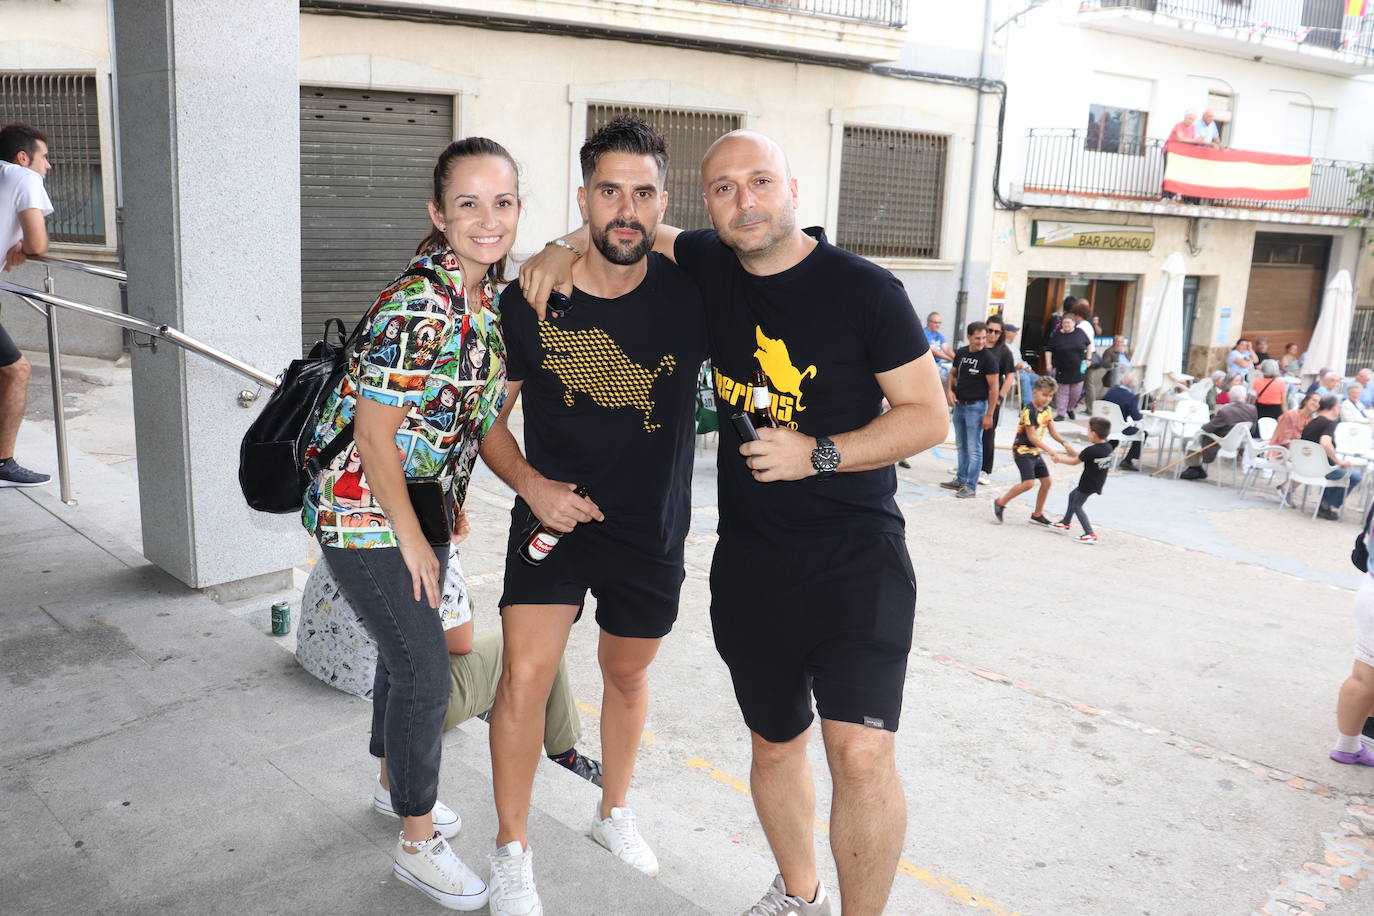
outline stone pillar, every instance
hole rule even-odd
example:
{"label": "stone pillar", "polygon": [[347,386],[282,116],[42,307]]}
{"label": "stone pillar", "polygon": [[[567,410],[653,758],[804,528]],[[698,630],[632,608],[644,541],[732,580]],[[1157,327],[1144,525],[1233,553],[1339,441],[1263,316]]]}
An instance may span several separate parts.
{"label": "stone pillar", "polygon": [[[112,5],[119,106],[126,259],[131,313],[176,328],[274,376],[300,351],[299,89],[298,84],[299,6],[292,0],[234,3],[221,0],[123,0]],[[307,541],[294,516],[269,516],[249,510],[239,492],[236,475],[240,437],[258,410],[238,407],[236,393],[256,385],[233,371],[170,344],[160,342],[156,352],[135,351],[133,377],[143,544],[146,558],[193,587],[217,586],[222,593],[275,589],[289,582],[289,569],[303,560]]]}

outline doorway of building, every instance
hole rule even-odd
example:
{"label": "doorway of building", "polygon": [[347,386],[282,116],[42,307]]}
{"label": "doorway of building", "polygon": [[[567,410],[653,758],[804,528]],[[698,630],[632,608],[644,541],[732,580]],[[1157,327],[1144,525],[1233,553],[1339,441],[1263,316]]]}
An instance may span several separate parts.
{"label": "doorway of building", "polygon": [[1023,317],[1021,342],[1023,354],[1031,365],[1036,365],[1049,329],[1047,325],[1053,316],[1062,314],[1064,299],[1068,297],[1088,299],[1099,322],[1103,339],[1122,333],[1136,285],[1136,278],[1062,276],[1033,276],[1028,279]]}
{"label": "doorway of building", "polygon": [[1197,305],[1200,282],[1200,277],[1194,276],[1185,276],[1183,287],[1183,312],[1182,359],[1181,364],[1186,370],[1189,365],[1190,349],[1195,321],[1197,316]]}

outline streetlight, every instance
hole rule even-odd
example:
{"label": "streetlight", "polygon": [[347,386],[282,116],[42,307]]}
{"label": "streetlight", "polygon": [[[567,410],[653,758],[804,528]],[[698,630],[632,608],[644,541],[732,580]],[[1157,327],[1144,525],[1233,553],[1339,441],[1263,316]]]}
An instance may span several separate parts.
{"label": "streetlight", "polygon": [[1315,112],[1316,108],[1315,103],[1311,95],[1304,91],[1287,89],[1270,89],[1270,93],[1290,94],[1302,96],[1307,102],[1309,106],[1309,128],[1307,150],[1309,158],[1312,154],[1312,148],[1315,123]]}

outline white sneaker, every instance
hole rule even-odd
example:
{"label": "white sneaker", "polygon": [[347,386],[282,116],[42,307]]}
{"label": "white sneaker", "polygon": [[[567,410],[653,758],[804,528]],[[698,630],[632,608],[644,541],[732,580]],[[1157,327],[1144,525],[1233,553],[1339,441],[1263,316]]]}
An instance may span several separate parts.
{"label": "white sneaker", "polygon": [[633,812],[628,808],[614,807],[609,818],[602,819],[595,815],[589,832],[592,839],[610,851],[620,859],[650,877],[656,877],[659,872],[659,865],[655,855],[640,835]]}
{"label": "white sneaker", "polygon": [[436,835],[412,854],[398,841],[393,856],[395,862],[393,871],[397,878],[417,889],[446,908],[464,911],[478,910],[487,904],[489,895],[487,885],[460,860],[444,837]]}
{"label": "white sneaker", "polygon": [[[461,817],[446,805],[436,800],[431,814],[435,829],[445,838],[453,838],[461,831]],[[389,817],[400,818],[392,806],[390,791],[382,787],[379,780],[374,789],[372,801],[375,810]]]}
{"label": "white sneaker", "polygon": [[542,904],[535,887],[532,862],[532,851],[523,848],[519,841],[512,841],[489,855],[491,892],[489,904],[491,916],[543,916]]}
{"label": "white sneaker", "polygon": [[762,899],[742,915],[745,916],[831,916],[831,908],[823,884],[818,884],[815,900],[809,903],[798,897],[787,894],[782,876],[778,875]]}

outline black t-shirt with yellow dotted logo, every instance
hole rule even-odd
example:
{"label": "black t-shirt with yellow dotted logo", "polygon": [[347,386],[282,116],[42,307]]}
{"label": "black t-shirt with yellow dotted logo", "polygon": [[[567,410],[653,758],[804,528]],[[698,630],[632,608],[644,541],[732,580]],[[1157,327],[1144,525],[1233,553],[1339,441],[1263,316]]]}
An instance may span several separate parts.
{"label": "black t-shirt with yellow dotted logo", "polygon": [[539,322],[514,283],[501,296],[502,321],[508,352],[508,378],[521,383],[525,456],[535,469],[549,479],[583,485],[607,518],[597,531],[649,553],[664,554],[680,549],[689,521],[698,369],[705,357],[706,333],[701,296],[692,280],[660,254],[649,254],[647,276],[635,290],[617,299],[601,299],[575,289],[567,316]]}
{"label": "black t-shirt with yellow dotted logo", "polygon": [[735,254],[709,229],[681,233],[675,244],[676,261],[699,283],[706,302],[717,407],[722,416],[718,458],[720,534],[787,544],[789,536],[825,537],[857,532],[903,533],[905,522],[895,503],[895,468],[837,473],[833,478],[764,483],[754,480],[739,451],[740,438],[727,417],[749,405],[751,374],[761,366],[769,377],[772,410],[779,423],[814,437],[858,430],[880,415],[883,395],[874,375],[905,365],[928,351],[928,343],[902,283],[890,272],[827,241],[819,228],[806,230],[820,243],[797,265],[776,275],[756,276],[746,273]]}

